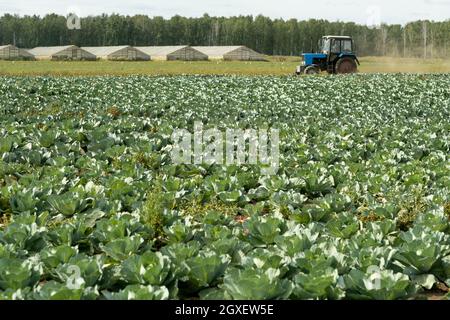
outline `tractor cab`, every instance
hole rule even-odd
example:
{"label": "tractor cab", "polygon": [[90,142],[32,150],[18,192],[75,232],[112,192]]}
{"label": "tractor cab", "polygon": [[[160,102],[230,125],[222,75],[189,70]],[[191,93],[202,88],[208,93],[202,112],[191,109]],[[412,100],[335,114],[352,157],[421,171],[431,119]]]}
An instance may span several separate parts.
{"label": "tractor cab", "polygon": [[296,74],[316,74],[322,71],[326,71],[331,74],[336,74],[353,73],[357,72],[357,66],[359,62],[354,51],[354,44],[352,38],[347,36],[325,36],[320,40],[318,45],[319,49],[319,53],[306,53],[302,54],[303,58],[302,64],[297,67]]}

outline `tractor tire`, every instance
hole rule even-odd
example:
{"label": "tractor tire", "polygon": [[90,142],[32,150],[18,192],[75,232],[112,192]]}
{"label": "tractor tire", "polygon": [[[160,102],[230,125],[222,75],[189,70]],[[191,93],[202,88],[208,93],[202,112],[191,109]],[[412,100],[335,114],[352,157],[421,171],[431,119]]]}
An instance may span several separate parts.
{"label": "tractor tire", "polygon": [[335,69],[336,74],[345,74],[356,73],[357,71],[357,65],[355,60],[351,58],[343,58],[337,61]]}
{"label": "tractor tire", "polygon": [[313,66],[309,66],[305,69],[304,73],[308,75],[319,74],[319,69],[317,67]]}

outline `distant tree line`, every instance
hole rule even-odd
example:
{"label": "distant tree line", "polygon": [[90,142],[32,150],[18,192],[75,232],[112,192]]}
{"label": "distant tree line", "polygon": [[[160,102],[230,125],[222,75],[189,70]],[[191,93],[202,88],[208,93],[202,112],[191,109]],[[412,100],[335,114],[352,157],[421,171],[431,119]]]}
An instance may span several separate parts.
{"label": "distant tree line", "polygon": [[212,17],[206,14],[199,18],[185,18],[177,15],[167,20],[162,17],[150,17],[145,15],[125,16],[116,14],[85,17],[81,19],[81,30],[69,30],[67,26],[67,18],[61,15],[51,14],[44,16],[21,16],[6,14],[0,18],[0,44],[13,44],[25,48],[72,44],[81,46],[136,45],[223,45],[245,45],[259,52],[271,55],[297,55],[317,49],[317,43],[321,36],[330,34],[341,35],[349,35],[354,37],[358,54],[363,56],[372,55],[404,56],[409,57],[450,57],[450,19],[444,22],[424,21],[411,22],[404,26],[383,24],[378,29],[350,22],[332,22],[312,19],[308,21],[273,19],[263,16]]}

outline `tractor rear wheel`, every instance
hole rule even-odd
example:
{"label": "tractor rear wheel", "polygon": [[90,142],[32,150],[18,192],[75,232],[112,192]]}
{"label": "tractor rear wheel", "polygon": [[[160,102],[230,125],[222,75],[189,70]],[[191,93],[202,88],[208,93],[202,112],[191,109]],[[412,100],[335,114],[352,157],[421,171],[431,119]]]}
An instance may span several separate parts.
{"label": "tractor rear wheel", "polygon": [[350,58],[346,57],[348,58],[343,58],[339,60],[338,61],[336,64],[335,70],[337,74],[346,74],[353,73],[357,72],[357,65],[354,59]]}
{"label": "tractor rear wheel", "polygon": [[308,75],[314,74],[318,74],[319,73],[319,69],[317,67],[313,66],[309,66],[305,69],[304,73]]}

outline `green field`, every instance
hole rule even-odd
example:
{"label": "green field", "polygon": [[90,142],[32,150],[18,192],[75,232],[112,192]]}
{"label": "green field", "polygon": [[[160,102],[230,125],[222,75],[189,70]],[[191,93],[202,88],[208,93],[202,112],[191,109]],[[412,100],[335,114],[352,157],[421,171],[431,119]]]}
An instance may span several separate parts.
{"label": "green field", "polygon": [[[335,77],[218,76],[42,77],[0,77],[0,299],[359,299],[450,299],[450,86],[450,75],[361,74]],[[246,163],[226,165],[221,162],[181,163],[174,161],[174,128],[193,133],[195,121],[221,132],[227,129],[279,129],[279,167],[273,176],[264,173],[260,164]],[[76,65],[121,66],[107,63],[57,64],[44,63],[33,65],[72,66]],[[148,63],[147,66],[182,66],[178,63]],[[233,141],[231,148],[238,148],[240,143]]]}
{"label": "green field", "polygon": [[[293,73],[300,60],[300,57],[270,57],[268,62],[231,62],[219,61],[187,62],[177,61],[167,62],[163,61],[141,62],[115,62],[111,61],[79,62],[33,61],[29,62],[21,61],[0,61],[0,75],[37,75],[74,76],[79,75],[83,76],[96,75],[172,75],[191,74],[214,75],[288,75]],[[450,60],[424,59],[409,59],[381,57],[362,57],[359,72],[364,73],[450,73]]]}

